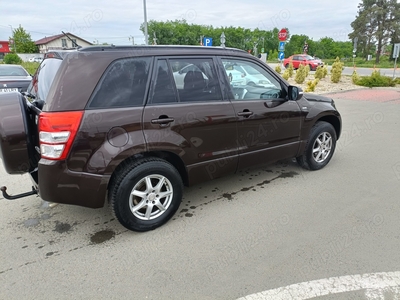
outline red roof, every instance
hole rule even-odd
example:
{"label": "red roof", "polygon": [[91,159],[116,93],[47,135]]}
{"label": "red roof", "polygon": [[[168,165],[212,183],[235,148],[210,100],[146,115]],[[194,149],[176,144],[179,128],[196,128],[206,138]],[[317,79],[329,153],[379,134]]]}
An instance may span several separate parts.
{"label": "red roof", "polygon": [[[52,41],[60,38],[61,37],[66,36],[63,34],[59,34],[57,35],[46,37],[36,41],[35,44],[38,45],[46,44]],[[70,33],[65,33],[71,38],[76,38],[84,41],[92,45],[93,44],[77,36]]]}
{"label": "red roof", "polygon": [[0,53],[7,53],[11,52],[9,48],[9,41],[0,41]]}

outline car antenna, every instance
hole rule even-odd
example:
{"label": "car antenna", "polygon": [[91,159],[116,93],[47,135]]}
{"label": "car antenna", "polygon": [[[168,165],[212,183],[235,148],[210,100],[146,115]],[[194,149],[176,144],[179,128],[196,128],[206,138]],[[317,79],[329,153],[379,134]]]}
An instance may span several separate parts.
{"label": "car antenna", "polygon": [[65,32],[61,31],[72,43],[73,44],[75,44],[78,49],[83,48],[77,44],[76,41],[72,40]]}

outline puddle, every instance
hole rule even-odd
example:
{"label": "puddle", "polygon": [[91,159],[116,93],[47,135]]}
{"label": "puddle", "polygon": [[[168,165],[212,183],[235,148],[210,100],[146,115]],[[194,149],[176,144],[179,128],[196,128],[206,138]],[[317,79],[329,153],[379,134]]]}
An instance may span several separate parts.
{"label": "puddle", "polygon": [[68,232],[71,228],[72,226],[70,224],[58,222],[57,223],[54,230],[55,231],[59,233],[63,233]]}
{"label": "puddle", "polygon": [[99,244],[107,241],[111,239],[115,236],[115,232],[111,230],[103,230],[93,234],[90,238],[91,242],[94,244]]}

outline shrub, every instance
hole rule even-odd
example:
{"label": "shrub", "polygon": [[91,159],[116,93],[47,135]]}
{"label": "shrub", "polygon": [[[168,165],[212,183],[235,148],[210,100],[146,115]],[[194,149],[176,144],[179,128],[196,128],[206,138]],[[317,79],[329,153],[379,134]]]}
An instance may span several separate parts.
{"label": "shrub", "polygon": [[342,74],[343,67],[343,63],[340,60],[338,56],[335,60],[335,61],[332,66],[331,73],[331,80],[333,83],[337,83],[340,81]]}
{"label": "shrub", "polygon": [[306,77],[308,77],[310,70],[310,66],[308,65],[306,65],[305,68]]}
{"label": "shrub", "polygon": [[6,55],[5,55],[4,59],[4,63],[9,64],[18,64],[22,63],[22,59],[16,54],[14,53],[10,53]]}
{"label": "shrub", "polygon": [[296,72],[295,78],[295,82],[298,84],[300,84],[304,82],[306,78],[306,67],[303,65],[299,65],[299,67]]}
{"label": "shrub", "polygon": [[275,67],[275,71],[280,74],[282,70],[281,69],[280,65],[278,65]]}
{"label": "shrub", "polygon": [[286,80],[288,80],[290,76],[289,71],[290,70],[286,69],[283,74],[282,77]]}
{"label": "shrub", "polygon": [[319,82],[319,79],[317,78],[312,81],[308,81],[307,84],[307,88],[306,86],[305,92],[314,92],[316,87]]}
{"label": "shrub", "polygon": [[314,75],[316,79],[321,79],[325,77],[324,74],[324,67],[320,66],[318,66],[316,70]]}
{"label": "shrub", "polygon": [[292,77],[294,73],[294,71],[293,64],[291,63],[289,63],[289,66],[287,70],[289,71],[289,77]]}
{"label": "shrub", "polygon": [[364,76],[360,78],[357,82],[358,85],[369,87],[391,87],[395,86],[396,82],[391,78],[386,76],[382,76],[379,71],[373,71],[371,75],[372,76]]}
{"label": "shrub", "polygon": [[359,79],[360,81],[360,77],[357,73],[356,70],[354,70],[352,76],[352,83],[358,85]]}
{"label": "shrub", "polygon": [[324,65],[323,69],[322,67],[323,71],[323,78],[325,78],[328,74],[328,65]]}

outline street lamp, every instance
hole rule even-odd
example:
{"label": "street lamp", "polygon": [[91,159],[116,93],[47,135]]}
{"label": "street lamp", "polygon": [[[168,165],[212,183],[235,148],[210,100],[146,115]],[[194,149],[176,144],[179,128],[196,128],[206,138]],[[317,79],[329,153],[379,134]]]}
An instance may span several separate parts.
{"label": "street lamp", "polygon": [[13,45],[13,52],[16,52],[15,41],[15,37],[12,25],[8,25],[11,29],[11,33],[13,34],[11,34]]}
{"label": "street lamp", "polygon": [[225,48],[225,46],[226,38],[224,33],[223,31],[220,37],[221,47]]}
{"label": "street lamp", "polygon": [[144,14],[144,21],[145,37],[145,45],[148,45],[148,32],[147,15],[146,4],[146,0],[143,0]]}

